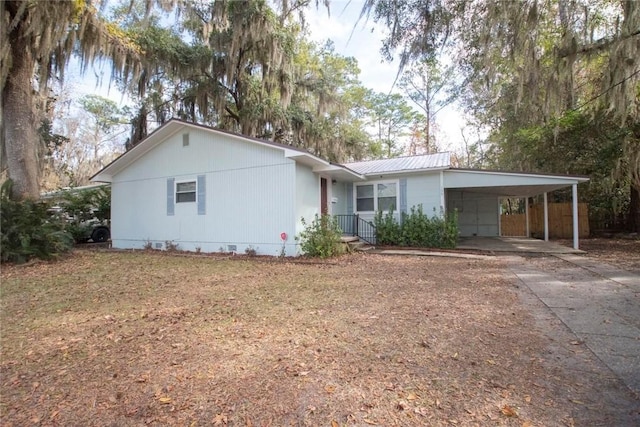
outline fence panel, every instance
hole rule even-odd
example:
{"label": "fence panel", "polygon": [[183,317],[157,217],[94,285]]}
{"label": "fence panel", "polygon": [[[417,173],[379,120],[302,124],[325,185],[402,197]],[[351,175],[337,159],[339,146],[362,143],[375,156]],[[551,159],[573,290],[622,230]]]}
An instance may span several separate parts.
{"label": "fence panel", "polygon": [[[548,203],[549,237],[555,239],[570,239],[573,235],[573,228],[572,203]],[[513,237],[526,236],[526,219],[525,214],[513,214],[509,215],[503,214],[501,217],[501,235]],[[544,238],[544,207],[541,203],[530,207],[529,210],[530,232],[531,236],[540,238]],[[584,203],[578,203],[578,221],[579,237],[584,238],[589,237],[588,204]]]}
{"label": "fence panel", "polygon": [[[572,238],[573,234],[573,226],[572,203],[548,203],[549,230],[549,237],[556,239],[565,239]],[[530,207],[530,232],[537,237],[544,237],[544,206],[540,204]],[[578,223],[579,237],[584,238],[589,237],[588,204],[584,203],[578,203]]]}
{"label": "fence panel", "polygon": [[502,214],[500,224],[501,232],[501,236],[508,237],[519,237],[526,236],[526,218],[525,214]]}

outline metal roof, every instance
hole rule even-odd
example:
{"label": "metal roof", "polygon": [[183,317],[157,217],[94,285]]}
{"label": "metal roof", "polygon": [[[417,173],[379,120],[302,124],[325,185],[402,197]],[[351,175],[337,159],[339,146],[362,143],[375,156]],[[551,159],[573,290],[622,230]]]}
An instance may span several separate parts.
{"label": "metal roof", "polygon": [[450,152],[439,153],[423,155],[402,157],[387,159],[365,161],[349,163],[344,164],[344,166],[360,174],[366,175],[387,174],[398,172],[415,171],[420,171],[432,169],[446,169],[450,167]]}

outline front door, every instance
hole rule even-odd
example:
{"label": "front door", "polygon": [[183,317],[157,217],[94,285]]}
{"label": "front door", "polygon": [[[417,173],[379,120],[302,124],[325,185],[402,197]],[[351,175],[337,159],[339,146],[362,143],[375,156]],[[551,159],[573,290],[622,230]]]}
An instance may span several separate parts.
{"label": "front door", "polygon": [[329,213],[328,206],[328,196],[327,179],[323,178],[320,179],[321,191],[321,214],[325,215]]}

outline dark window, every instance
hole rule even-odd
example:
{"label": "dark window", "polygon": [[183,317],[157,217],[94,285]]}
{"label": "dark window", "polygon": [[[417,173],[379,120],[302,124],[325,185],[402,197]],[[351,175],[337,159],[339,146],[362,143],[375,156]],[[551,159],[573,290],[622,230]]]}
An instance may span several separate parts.
{"label": "dark window", "polygon": [[373,185],[357,185],[356,188],[356,210],[359,212],[374,211],[374,189]]}
{"label": "dark window", "polygon": [[191,202],[196,202],[196,181],[190,181],[188,182],[180,182],[176,184],[176,203]]}

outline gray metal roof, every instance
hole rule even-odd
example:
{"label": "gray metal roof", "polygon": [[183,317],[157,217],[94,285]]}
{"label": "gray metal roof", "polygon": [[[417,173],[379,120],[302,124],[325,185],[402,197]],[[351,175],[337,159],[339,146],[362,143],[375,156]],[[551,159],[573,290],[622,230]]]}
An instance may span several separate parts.
{"label": "gray metal roof", "polygon": [[356,162],[343,164],[344,166],[360,174],[365,175],[387,174],[396,172],[425,170],[432,169],[444,169],[450,167],[450,152],[432,154],[385,159]]}

